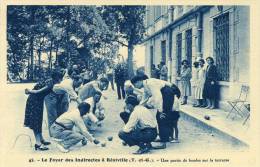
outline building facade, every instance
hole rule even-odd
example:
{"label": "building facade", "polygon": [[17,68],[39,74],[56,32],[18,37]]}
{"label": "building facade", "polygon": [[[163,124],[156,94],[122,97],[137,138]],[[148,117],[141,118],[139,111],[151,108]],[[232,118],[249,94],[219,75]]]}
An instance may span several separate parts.
{"label": "building facade", "polygon": [[218,71],[218,84],[220,88],[220,95],[219,104],[220,108],[226,108],[226,100],[237,97],[240,92],[241,85],[249,85],[250,75],[249,77],[250,69],[249,61],[250,55],[250,26],[250,10],[248,6],[179,6],[147,6],[146,11],[146,38],[144,43],[145,47],[145,55],[146,61],[145,69],[148,75],[151,71],[151,65],[153,64],[158,65],[162,60],[168,67],[168,81],[178,84],[175,78],[179,75],[181,67],[181,61],[185,59],[189,61],[191,65],[198,58],[202,58],[204,59],[210,56],[214,58]]}

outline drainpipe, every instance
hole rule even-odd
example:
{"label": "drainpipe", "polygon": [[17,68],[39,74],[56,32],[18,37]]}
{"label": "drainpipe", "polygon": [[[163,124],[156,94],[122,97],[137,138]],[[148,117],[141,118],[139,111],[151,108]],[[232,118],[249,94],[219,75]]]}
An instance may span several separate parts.
{"label": "drainpipe", "polygon": [[197,57],[202,58],[202,39],[203,23],[203,16],[202,12],[199,12],[198,15],[198,22],[197,35],[198,33],[197,39],[198,37],[197,42],[198,42],[197,45]]}
{"label": "drainpipe", "polygon": [[169,52],[168,63],[168,81],[171,82],[172,82],[172,69],[173,71],[172,66],[172,31],[171,27],[168,31],[168,35],[169,47],[168,46],[169,51],[168,54]]}

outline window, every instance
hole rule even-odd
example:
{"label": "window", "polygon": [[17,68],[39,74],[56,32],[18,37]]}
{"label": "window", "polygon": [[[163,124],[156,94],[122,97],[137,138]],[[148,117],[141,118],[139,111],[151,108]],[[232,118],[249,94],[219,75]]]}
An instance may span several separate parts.
{"label": "window", "polygon": [[180,16],[183,12],[183,6],[178,6],[178,13]]}
{"label": "window", "polygon": [[154,63],[153,60],[153,46],[150,46],[150,68],[152,68],[152,64]]}
{"label": "window", "polygon": [[181,34],[177,34],[176,39],[176,48],[177,62],[177,74],[180,75],[181,69],[182,54],[182,34],[180,33]]}
{"label": "window", "polygon": [[160,16],[161,18],[162,13],[161,10],[161,6],[155,6],[154,9],[155,10],[154,13],[154,20],[157,20]]}
{"label": "window", "polygon": [[165,63],[166,63],[166,40],[162,41],[161,42],[161,61]]}
{"label": "window", "polygon": [[218,74],[218,80],[221,81],[229,81],[229,14],[227,13],[225,14],[223,14],[215,18],[213,22],[214,32],[214,56],[216,59],[216,63]]}
{"label": "window", "polygon": [[192,29],[190,29],[186,31],[185,34],[185,47],[186,59],[186,61],[187,59],[190,64],[191,66],[192,64]]}

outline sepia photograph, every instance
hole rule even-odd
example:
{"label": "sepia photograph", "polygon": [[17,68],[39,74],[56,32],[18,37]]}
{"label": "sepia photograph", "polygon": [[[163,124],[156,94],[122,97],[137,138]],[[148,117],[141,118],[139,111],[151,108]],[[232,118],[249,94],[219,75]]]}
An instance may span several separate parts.
{"label": "sepia photograph", "polygon": [[[256,137],[252,136],[252,128],[255,124],[251,122],[250,107],[252,101],[250,60],[252,53],[250,49],[251,32],[250,5],[223,4],[211,5],[188,5],[172,4],[154,5],[148,4],[128,5],[58,4],[60,5],[44,4],[37,5],[12,3],[5,6],[6,21],[4,25],[6,42],[4,60],[1,65],[5,67],[4,89],[1,93],[4,103],[1,108],[5,111],[4,121],[7,127],[2,127],[5,137],[1,139],[2,152],[11,155],[30,155],[30,159],[24,159],[28,164],[33,165],[56,162],[106,162],[138,162],[170,164],[177,163],[210,163],[229,164],[231,160],[227,157],[198,159],[193,157],[178,158],[178,154],[184,155],[205,153],[209,155],[217,153],[223,154],[236,153],[243,157],[251,151]],[[151,158],[155,156],[163,157],[170,156],[171,159]],[[139,159],[140,155],[145,156],[149,155],[150,159]],[[92,155],[97,155],[105,158],[92,159]],[[64,158],[55,159],[54,154]]]}

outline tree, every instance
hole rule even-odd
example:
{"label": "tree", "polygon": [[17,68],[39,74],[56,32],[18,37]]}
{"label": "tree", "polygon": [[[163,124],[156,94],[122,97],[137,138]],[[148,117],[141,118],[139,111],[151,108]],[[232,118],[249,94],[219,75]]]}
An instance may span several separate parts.
{"label": "tree", "polygon": [[[27,69],[27,80],[36,80],[37,73],[41,73],[42,63],[46,60],[42,60],[42,53],[46,53],[48,55],[48,59],[47,59],[49,70],[51,70],[53,65],[53,56],[56,51],[56,60],[59,60],[58,55],[66,55],[61,57],[65,63],[65,66],[80,62],[91,62],[97,64],[101,72],[105,67],[108,61],[112,61],[112,58],[118,49],[118,44],[113,41],[115,37],[115,32],[112,31],[100,15],[100,11],[94,6],[8,6],[7,27],[8,49],[8,78],[13,77],[14,78]],[[84,50],[83,55],[78,52],[79,48]],[[90,67],[94,71],[95,66],[91,65]],[[97,62],[102,61],[103,63]]]}
{"label": "tree", "polygon": [[[106,22],[106,24],[110,26],[112,30],[120,32],[116,36],[115,40],[123,46],[126,46],[128,49],[128,57],[127,61],[128,67],[128,74],[130,78],[134,75],[133,66],[133,54],[134,46],[142,42],[143,38],[144,38],[145,28],[144,24],[145,6],[105,6],[101,8],[100,8],[103,17]],[[112,18],[116,22],[111,22]],[[124,43],[125,40],[128,43]]]}

